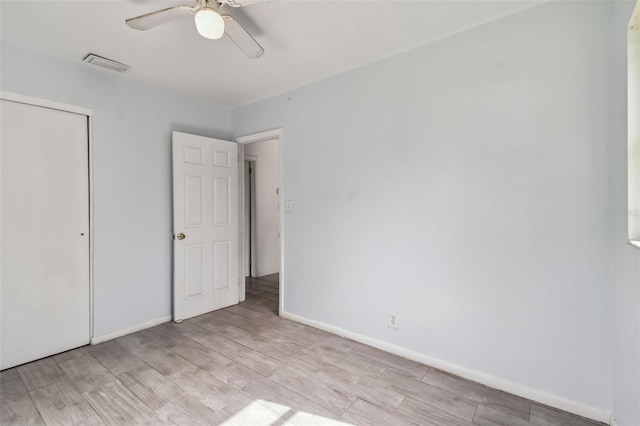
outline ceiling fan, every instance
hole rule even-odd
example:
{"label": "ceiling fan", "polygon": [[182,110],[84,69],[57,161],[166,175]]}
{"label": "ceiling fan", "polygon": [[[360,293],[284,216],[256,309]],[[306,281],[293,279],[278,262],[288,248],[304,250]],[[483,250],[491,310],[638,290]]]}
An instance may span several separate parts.
{"label": "ceiling fan", "polygon": [[125,21],[128,26],[137,30],[147,30],[181,17],[195,15],[195,23],[198,33],[207,39],[220,39],[225,33],[248,58],[257,59],[263,55],[264,50],[248,32],[230,15],[220,13],[220,9],[225,5],[239,7],[259,1],[253,0],[248,0],[248,3],[237,0],[213,0],[215,7],[210,6],[210,0],[197,0],[196,5],[181,5],[167,8],[128,19]]}

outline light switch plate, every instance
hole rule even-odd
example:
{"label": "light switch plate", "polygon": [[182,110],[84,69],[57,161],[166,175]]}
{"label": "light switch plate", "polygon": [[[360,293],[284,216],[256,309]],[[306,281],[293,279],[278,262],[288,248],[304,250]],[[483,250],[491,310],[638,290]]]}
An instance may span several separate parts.
{"label": "light switch plate", "polygon": [[293,204],[291,200],[285,200],[285,212],[287,213],[291,213],[293,209]]}

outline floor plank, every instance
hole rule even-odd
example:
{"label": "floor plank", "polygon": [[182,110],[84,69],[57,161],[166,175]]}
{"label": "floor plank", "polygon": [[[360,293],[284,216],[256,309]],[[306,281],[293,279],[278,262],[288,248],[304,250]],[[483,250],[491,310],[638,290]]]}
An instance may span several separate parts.
{"label": "floor plank", "polygon": [[113,375],[117,376],[122,373],[146,365],[143,361],[121,345],[117,340],[112,340],[88,348],[87,351],[110,371]]}
{"label": "floor plank", "polygon": [[357,425],[368,426],[372,425],[387,426],[416,426],[416,424],[401,418],[394,414],[365,401],[358,399],[349,408],[344,414],[343,417],[350,422]]}
{"label": "floor plank", "polygon": [[232,386],[219,380],[210,372],[197,367],[192,369],[187,370],[171,375],[170,379],[184,390],[188,394],[197,397],[199,401],[212,410],[217,411],[223,408],[234,401],[243,398],[244,394]]}
{"label": "floor plank", "polygon": [[270,304],[270,306],[275,307],[275,310],[271,312],[278,314],[277,313],[279,298],[278,294],[268,293],[255,289],[253,294],[257,297],[263,299],[276,303],[274,304],[276,305]]}
{"label": "floor plank", "polygon": [[169,349],[165,348],[164,350],[157,350],[139,355],[146,363],[162,374],[167,376],[196,366],[181,356],[173,352]]}
{"label": "floor plank", "polygon": [[152,409],[156,410],[161,408],[168,403],[179,398],[184,394],[184,389],[149,366],[142,366],[129,371],[121,373],[117,378],[130,390],[147,406]]}
{"label": "floor plank", "polygon": [[81,392],[88,392],[116,380],[116,377],[105,367],[92,356],[86,355],[70,359],[59,364],[60,367],[71,380],[76,388]]}
{"label": "floor plank", "polygon": [[202,333],[190,332],[189,335],[193,337],[195,341],[211,349],[215,348],[216,351],[240,364],[244,365],[253,370],[258,372],[266,377],[270,376],[277,367],[276,361],[265,355],[251,349],[234,341],[213,333]]}
{"label": "floor plank", "polygon": [[150,419],[156,414],[147,407],[147,406],[119,381],[115,381],[93,391],[84,394],[85,397],[102,418],[109,424],[113,425],[138,424]]}
{"label": "floor plank", "polygon": [[280,361],[286,360],[300,355],[306,355],[309,351],[303,347],[294,343],[288,343],[272,342],[267,345],[263,346],[257,350],[258,352]]}
{"label": "floor plank", "polygon": [[28,391],[32,391],[63,379],[65,375],[53,358],[46,358],[41,360],[29,363],[18,367],[18,372]]}
{"label": "floor plank", "polygon": [[11,368],[1,371],[0,372],[0,383],[7,381],[18,379],[20,379],[19,375],[18,374],[17,368]]}
{"label": "floor plank", "polygon": [[266,377],[271,377],[276,371],[280,369],[282,365],[275,359],[257,351],[248,351],[236,356],[235,361]]}
{"label": "floor plank", "polygon": [[266,345],[270,343],[269,339],[264,338],[258,334],[255,334],[230,324],[218,322],[209,324],[205,327],[217,334],[235,342],[253,349],[258,349],[262,346]]}
{"label": "floor plank", "polygon": [[215,412],[199,401],[196,397],[189,395],[185,395],[179,399],[175,400],[156,411],[157,417],[144,424],[179,425],[202,425],[202,426],[222,424],[228,417],[226,414]]}
{"label": "floor plank", "polygon": [[0,424],[5,425],[45,425],[26,388],[17,373],[12,380],[3,380],[0,384]]}
{"label": "floor plank", "polygon": [[184,332],[184,334],[203,346],[206,347],[231,359],[236,358],[238,354],[242,354],[251,351],[251,349],[227,338],[219,335],[209,330],[201,328],[194,328]]}
{"label": "floor plank", "polygon": [[453,393],[442,390],[417,380],[412,379],[404,375],[391,370],[387,370],[379,377],[383,380],[388,382],[396,391],[433,406],[443,411],[467,421],[472,422],[478,404]]}
{"label": "floor plank", "polygon": [[328,419],[335,420],[339,418],[335,413],[288,388],[277,383],[239,364],[234,364],[213,373],[217,379],[233,386],[251,398],[258,401],[264,401],[267,405],[274,404],[284,406],[290,409],[289,415],[298,414],[298,419],[303,418],[313,423],[317,419]]}
{"label": "floor plank", "polygon": [[480,403],[474,417],[473,423],[480,426],[526,426],[531,424],[527,420],[524,420],[519,417],[507,413],[503,410],[497,409],[492,406],[488,406]]}
{"label": "floor plank", "polygon": [[211,370],[231,363],[231,359],[205,346],[191,340],[187,343],[170,348],[170,351],[176,354],[196,366],[206,370]]}
{"label": "floor plank", "polygon": [[63,362],[83,356],[88,354],[86,346],[71,350],[58,354],[53,357],[55,361],[59,364]]}
{"label": "floor plank", "polygon": [[[247,331],[258,334],[271,329],[273,325],[269,316],[261,319],[256,319],[236,314],[225,310],[217,311],[216,320],[234,325]],[[261,311],[255,311],[259,313]]]}
{"label": "floor plank", "polygon": [[351,350],[349,356],[353,359],[365,358],[364,359],[412,378],[420,380],[430,368],[422,364],[399,357],[375,348],[359,344]]}
{"label": "floor plank", "polygon": [[265,275],[257,278],[260,280],[263,280],[271,282],[275,284],[278,284],[279,282],[279,275],[278,273],[274,273],[274,274]]}
{"label": "floor plank", "polygon": [[424,403],[413,398],[407,397],[405,399],[397,410],[397,413],[403,417],[408,419],[419,425],[430,426],[472,426],[471,422],[463,420],[457,417],[428,404]]}
{"label": "floor plank", "polygon": [[517,418],[528,421],[531,407],[530,401],[520,397],[497,390],[483,385],[479,383],[464,379],[435,369],[430,369],[422,379],[423,382],[444,390],[454,393],[468,399],[482,404],[487,407],[502,411],[510,417]]}
{"label": "floor plank", "polygon": [[340,354],[347,355],[359,344],[356,342],[348,339],[333,335],[330,335],[325,338],[317,340],[312,346],[315,352],[319,352],[342,353]]}
{"label": "floor plank", "polygon": [[291,358],[286,361],[287,365],[298,370],[347,394],[351,394],[359,398],[372,403],[380,407],[393,411],[397,408],[406,396],[394,390],[388,383],[351,373],[336,366],[328,362],[324,362],[316,357],[304,356]]}
{"label": "floor plank", "polygon": [[161,338],[158,338],[157,334],[154,330],[147,329],[118,338],[116,341],[117,342],[136,356],[144,361],[147,358],[162,353],[168,352],[168,342]]}
{"label": "floor plank", "polygon": [[65,379],[31,392],[31,396],[42,417],[47,425],[58,425],[63,426],[68,425],[91,424],[105,424],[86,399],[77,390],[70,380]]}
{"label": "floor plank", "polygon": [[315,348],[312,355],[326,362],[329,362],[345,370],[358,375],[375,379],[379,377],[384,372],[385,368],[362,358],[358,359],[353,359],[338,351],[322,350]]}
{"label": "floor plank", "polygon": [[264,313],[244,307],[243,305],[237,305],[227,308],[225,311],[235,314],[239,316],[248,318],[256,320],[261,320],[265,317],[265,313]]}
{"label": "floor plank", "polygon": [[594,425],[602,426],[602,424],[568,413],[549,407],[536,403],[531,403],[531,414],[530,421],[532,425],[547,426],[596,426]]}
{"label": "floor plank", "polygon": [[329,385],[318,382],[316,378],[303,373],[283,365],[272,374],[270,378],[274,381],[282,385],[319,404],[337,414],[342,414],[356,399],[355,395],[345,393]]}

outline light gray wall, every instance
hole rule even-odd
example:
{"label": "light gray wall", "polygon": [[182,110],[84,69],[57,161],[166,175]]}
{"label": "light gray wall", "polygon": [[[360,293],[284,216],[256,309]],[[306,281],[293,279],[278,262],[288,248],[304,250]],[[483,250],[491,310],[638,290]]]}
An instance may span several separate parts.
{"label": "light gray wall", "polygon": [[[615,242],[609,238],[613,221],[604,213],[610,206],[610,168],[625,169],[624,139],[621,133],[611,147],[611,102],[623,103],[621,88],[611,97],[612,30],[613,5],[593,2],[553,2],[297,90],[232,111],[232,130],[236,136],[283,126],[284,198],[294,200],[294,212],[285,216],[285,310],[523,385],[606,410],[613,409],[613,344],[616,340],[616,360],[635,356],[620,353],[635,347],[612,336],[614,316],[609,256],[611,251],[622,270],[619,285],[627,290],[624,312],[632,317],[629,325],[616,316],[616,327],[624,328],[619,337],[629,338],[637,323],[638,253],[625,246],[624,224],[617,224]],[[621,187],[615,201],[623,206],[626,184],[620,171],[615,171],[615,184]],[[616,396],[637,382],[619,372]],[[389,311],[399,314],[399,329],[394,331],[386,326]],[[620,368],[635,368],[629,358]]]}
{"label": "light gray wall", "polygon": [[[627,215],[614,214],[609,218],[610,232],[610,243],[609,254],[611,259],[613,323],[613,371],[614,413],[619,425],[626,426],[640,426],[640,250],[624,243],[627,237]],[[612,107],[610,111],[612,130],[609,146],[610,166],[610,211],[618,212],[627,211],[627,66],[627,26],[634,4],[630,2],[615,2],[613,18],[611,76]],[[640,118],[634,115],[635,121]]]}
{"label": "light gray wall", "polygon": [[279,272],[280,261],[279,244],[279,196],[277,192],[280,177],[279,160],[279,144],[276,140],[245,144],[245,155],[255,156],[255,184],[256,222],[255,226],[256,244],[256,275],[263,276]]}
{"label": "light gray wall", "polygon": [[195,98],[182,96],[129,80],[125,76],[85,64],[65,61],[3,42],[1,46],[1,73],[0,86],[2,90],[82,106],[93,110],[93,143],[95,270],[95,332],[97,336],[159,318],[171,314],[172,251],[170,131],[175,130],[226,139],[230,137],[230,111],[210,102]]}

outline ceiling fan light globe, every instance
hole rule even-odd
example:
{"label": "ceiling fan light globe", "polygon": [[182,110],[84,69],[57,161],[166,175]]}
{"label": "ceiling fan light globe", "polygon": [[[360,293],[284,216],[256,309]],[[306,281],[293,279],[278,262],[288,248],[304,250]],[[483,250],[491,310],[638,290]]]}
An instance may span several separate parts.
{"label": "ceiling fan light globe", "polygon": [[204,8],[196,13],[195,20],[196,28],[200,35],[208,39],[218,39],[222,37],[224,33],[224,20],[221,15],[211,8]]}

